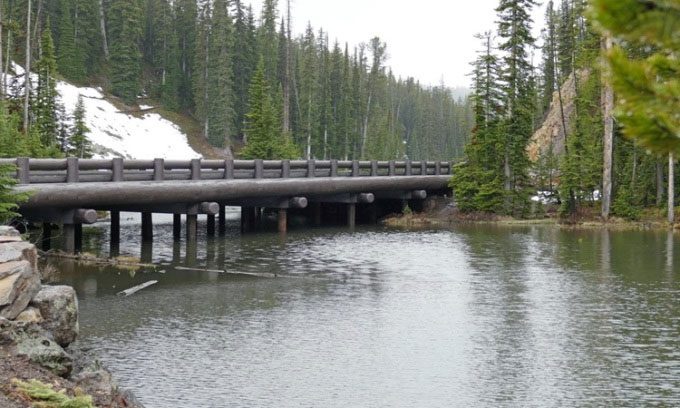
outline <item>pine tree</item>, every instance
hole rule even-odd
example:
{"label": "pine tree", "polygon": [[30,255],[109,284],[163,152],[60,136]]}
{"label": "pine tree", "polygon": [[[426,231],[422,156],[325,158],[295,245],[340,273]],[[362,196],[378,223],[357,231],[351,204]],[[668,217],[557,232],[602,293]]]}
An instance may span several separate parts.
{"label": "pine tree", "polygon": [[208,116],[209,104],[208,91],[210,79],[209,70],[210,54],[208,49],[210,38],[210,3],[207,1],[199,11],[196,36],[196,46],[194,52],[192,86],[192,90],[195,108],[194,109],[194,114],[197,120],[202,124],[203,130],[203,137],[208,139],[209,133],[209,123]]}
{"label": "pine tree", "polygon": [[196,40],[197,22],[198,14],[197,5],[195,0],[178,0],[174,2],[175,27],[178,53],[179,76],[178,91],[179,107],[183,110],[190,110],[194,108],[194,97],[192,85],[194,60],[197,45]]}
{"label": "pine tree", "polygon": [[249,88],[258,59],[257,42],[254,23],[254,18],[251,7],[247,11],[240,0],[235,0],[233,11],[234,17],[234,43],[232,60],[233,66],[234,134],[242,138],[244,133],[245,116],[247,112]]}
{"label": "pine tree", "polygon": [[261,19],[261,23],[258,29],[258,48],[260,55],[264,60],[265,68],[265,75],[268,82],[274,86],[278,86],[277,80],[278,74],[278,38],[276,30],[276,26],[278,21],[277,9],[278,5],[278,0],[264,0]]}
{"label": "pine tree", "polygon": [[179,62],[179,53],[176,32],[173,26],[175,20],[171,3],[167,0],[148,0],[147,5],[147,15],[144,45],[144,54],[147,65],[151,67],[154,73],[153,80],[150,86],[150,92],[152,96],[160,100],[167,109],[176,110],[180,107],[178,100],[181,77]]}
{"label": "pine tree", "polygon": [[265,64],[264,59],[261,58],[253,77],[250,89],[249,106],[247,117],[247,127],[248,141],[241,153],[241,157],[249,159],[292,159],[298,157],[296,149],[290,140],[283,135],[276,108],[271,96],[271,91],[266,79]]}
{"label": "pine tree", "polygon": [[213,4],[213,12],[211,22],[211,30],[208,43],[209,61],[208,65],[209,79],[207,94],[209,104],[207,114],[207,120],[209,124],[208,135],[208,140],[213,146],[220,147],[229,146],[233,123],[232,94],[232,64],[231,55],[233,36],[232,22],[228,12],[228,0],[216,0]]}
{"label": "pine tree", "polygon": [[139,47],[143,32],[143,14],[140,0],[112,0],[109,10],[110,56],[111,80],[111,92],[115,95],[120,97],[127,103],[135,102],[141,90],[142,54]]}
{"label": "pine tree", "polygon": [[504,156],[504,188],[506,192],[505,212],[512,214],[522,213],[528,206],[528,174],[529,162],[526,150],[527,143],[533,131],[533,117],[535,110],[533,95],[530,78],[533,74],[533,69],[529,61],[528,50],[534,42],[531,32],[531,8],[537,4],[534,0],[501,0],[496,10],[499,18],[498,33],[501,40],[498,48],[504,52],[502,78],[505,97],[505,122],[504,126],[505,138],[503,142]]}
{"label": "pine tree", "polygon": [[60,0],[60,11],[61,15],[58,28],[59,36],[59,40],[57,50],[57,59],[59,71],[65,78],[74,81],[82,81],[86,75],[82,52],[77,52],[77,47],[72,13],[73,7],[72,0]]}
{"label": "pine tree", "polygon": [[82,95],[79,95],[78,100],[73,115],[73,125],[69,139],[69,155],[81,158],[91,158],[93,155],[93,150],[92,145],[87,136],[90,131],[85,122],[85,108]]}
{"label": "pine tree", "polygon": [[42,54],[40,59],[36,64],[36,69],[38,78],[38,82],[34,98],[32,110],[36,126],[36,130],[40,136],[43,145],[51,147],[56,145],[58,133],[57,102],[58,95],[56,89],[56,60],[54,47],[48,21],[46,29],[42,32],[41,45]]}

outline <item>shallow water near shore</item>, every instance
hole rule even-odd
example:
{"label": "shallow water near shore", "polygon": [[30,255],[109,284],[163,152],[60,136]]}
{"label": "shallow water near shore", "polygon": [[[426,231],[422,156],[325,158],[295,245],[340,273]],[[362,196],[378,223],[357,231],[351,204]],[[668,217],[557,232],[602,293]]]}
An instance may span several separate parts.
{"label": "shallow water near shore", "polygon": [[[199,237],[197,247],[172,242],[172,220],[158,219],[153,246],[139,244],[139,226],[132,220],[122,226],[121,254],[156,264],[157,268],[90,265],[51,260],[59,268],[58,281],[75,286],[80,298],[82,343],[96,350],[124,388],[132,389],[147,408],[248,406],[261,407],[426,407],[491,406],[526,407],[679,405],[680,396],[680,237],[666,232],[569,231],[547,226],[461,226],[449,230],[407,231],[373,228],[294,229],[285,237],[269,232],[240,235],[235,214],[225,238]],[[108,257],[107,226],[86,229],[85,251]],[[128,298],[116,297],[119,291],[152,279],[160,282]],[[277,278],[251,276],[263,273]]]}

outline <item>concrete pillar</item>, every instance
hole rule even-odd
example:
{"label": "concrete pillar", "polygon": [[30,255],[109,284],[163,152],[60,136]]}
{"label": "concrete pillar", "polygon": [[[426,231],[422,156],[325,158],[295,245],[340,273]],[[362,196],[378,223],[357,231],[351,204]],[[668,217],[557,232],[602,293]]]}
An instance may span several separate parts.
{"label": "concrete pillar", "polygon": [[46,222],[42,222],[42,250],[45,251],[49,251],[51,248],[52,231],[52,227],[50,223]]}
{"label": "concrete pillar", "polygon": [[120,211],[110,211],[110,241],[111,245],[116,245],[120,243]]}
{"label": "concrete pillar", "polygon": [[224,205],[220,204],[219,219],[219,223],[218,227],[219,233],[220,236],[224,236],[226,233],[226,208]]}
{"label": "concrete pillar", "polygon": [[214,236],[216,231],[216,220],[215,215],[212,215],[208,214],[207,217],[207,232],[208,236]]}
{"label": "concrete pillar", "polygon": [[356,225],[356,204],[352,203],[348,204],[347,205],[347,224],[350,228],[354,228]]}
{"label": "concrete pillar", "polygon": [[153,230],[152,213],[145,213],[147,212],[141,214],[142,227],[141,225],[142,233],[142,241],[153,241]]}
{"label": "concrete pillar", "polygon": [[187,214],[186,219],[186,237],[188,242],[197,242],[197,220],[198,216],[195,214]]}
{"label": "concrete pillar", "polygon": [[279,233],[287,233],[287,209],[282,208],[278,210],[278,229]]}
{"label": "concrete pillar", "polygon": [[174,240],[180,240],[181,238],[181,214],[173,214],[173,236]]}
{"label": "concrete pillar", "polygon": [[312,203],[312,214],[314,226],[321,226],[322,220],[322,203],[318,202],[314,203]]}

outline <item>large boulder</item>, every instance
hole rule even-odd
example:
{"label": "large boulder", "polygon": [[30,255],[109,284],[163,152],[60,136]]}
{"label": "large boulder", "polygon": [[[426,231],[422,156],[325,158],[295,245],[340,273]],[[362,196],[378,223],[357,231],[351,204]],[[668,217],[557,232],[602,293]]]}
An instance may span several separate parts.
{"label": "large boulder", "polygon": [[29,262],[34,270],[38,271],[37,263],[38,259],[37,250],[35,246],[29,242],[19,241],[14,242],[6,242],[0,243],[0,263],[24,260]]}
{"label": "large boulder", "polygon": [[20,356],[26,356],[32,361],[48,369],[57,375],[65,377],[71,372],[73,364],[71,356],[58,344],[46,336],[39,333],[30,333],[20,332],[15,336],[14,340],[16,344],[14,354]]}
{"label": "large boulder", "polygon": [[50,333],[58,344],[65,347],[75,341],[79,332],[78,313],[78,303],[75,290],[69,286],[43,286],[34,298],[31,305],[39,310],[43,320],[40,326]]}
{"label": "large boulder", "polygon": [[9,226],[0,226],[0,237],[4,236],[7,237],[20,237],[20,233],[14,228]]}
{"label": "large boulder", "polygon": [[25,260],[13,261],[0,264],[0,317],[8,319],[14,319],[27,307],[29,303],[40,290],[41,286],[39,273],[33,267],[29,261]]}

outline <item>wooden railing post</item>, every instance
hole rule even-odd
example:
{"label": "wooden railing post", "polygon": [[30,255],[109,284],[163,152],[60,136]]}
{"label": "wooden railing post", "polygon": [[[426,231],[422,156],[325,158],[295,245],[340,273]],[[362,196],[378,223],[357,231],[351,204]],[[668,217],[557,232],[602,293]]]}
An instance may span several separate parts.
{"label": "wooden railing post", "polygon": [[427,175],[427,161],[423,160],[422,159],[420,163],[421,171],[420,175],[422,176]]}
{"label": "wooden railing post", "polygon": [[201,178],[201,159],[192,159],[191,162],[190,166],[191,172],[191,180],[200,180]]}
{"label": "wooden railing post", "polygon": [[436,161],[435,164],[435,175],[441,175],[441,163],[440,161]]}
{"label": "wooden railing post", "polygon": [[17,159],[16,164],[17,168],[16,170],[17,174],[17,178],[18,184],[30,184],[30,159],[23,157]]}
{"label": "wooden railing post", "polygon": [[359,177],[360,175],[360,168],[359,161],[355,160],[353,161],[352,162],[352,177]]}
{"label": "wooden railing post", "polygon": [[407,176],[411,176],[412,174],[412,164],[411,160],[407,160],[405,163],[405,175]]}
{"label": "wooden railing post", "polygon": [[284,178],[289,178],[290,176],[290,160],[282,160],[282,173],[281,177]]}
{"label": "wooden railing post", "polygon": [[156,158],[155,160],[154,158],[154,166],[153,170],[154,172],[153,177],[154,181],[163,181],[164,177],[165,166],[164,163],[164,159],[160,158]]}
{"label": "wooden railing post", "polygon": [[264,163],[262,159],[258,159],[254,160],[254,178],[257,179],[262,179],[264,176]]}
{"label": "wooden railing post", "polygon": [[234,163],[233,159],[227,159],[229,160],[225,160],[225,171],[224,178],[227,179],[233,179],[234,177]]}
{"label": "wooden railing post", "polygon": [[370,174],[373,178],[374,177],[378,176],[378,163],[376,160],[372,160],[374,161],[371,161],[371,169]]}
{"label": "wooden railing post", "polygon": [[330,177],[337,177],[338,175],[338,160],[334,159],[330,161]]}
{"label": "wooden railing post", "polygon": [[115,182],[122,182],[124,178],[123,176],[124,172],[124,162],[122,158],[113,158],[112,161],[112,181]]}
{"label": "wooden railing post", "polygon": [[388,175],[391,176],[395,176],[396,174],[396,164],[394,160],[390,160],[388,164]]}
{"label": "wooden railing post", "polygon": [[315,160],[311,159],[312,160],[308,160],[307,165],[307,177],[310,178],[314,178],[315,176],[316,165]]}
{"label": "wooden railing post", "polygon": [[67,178],[66,183],[77,183],[79,180],[79,169],[78,158],[74,157],[68,157],[67,160]]}

